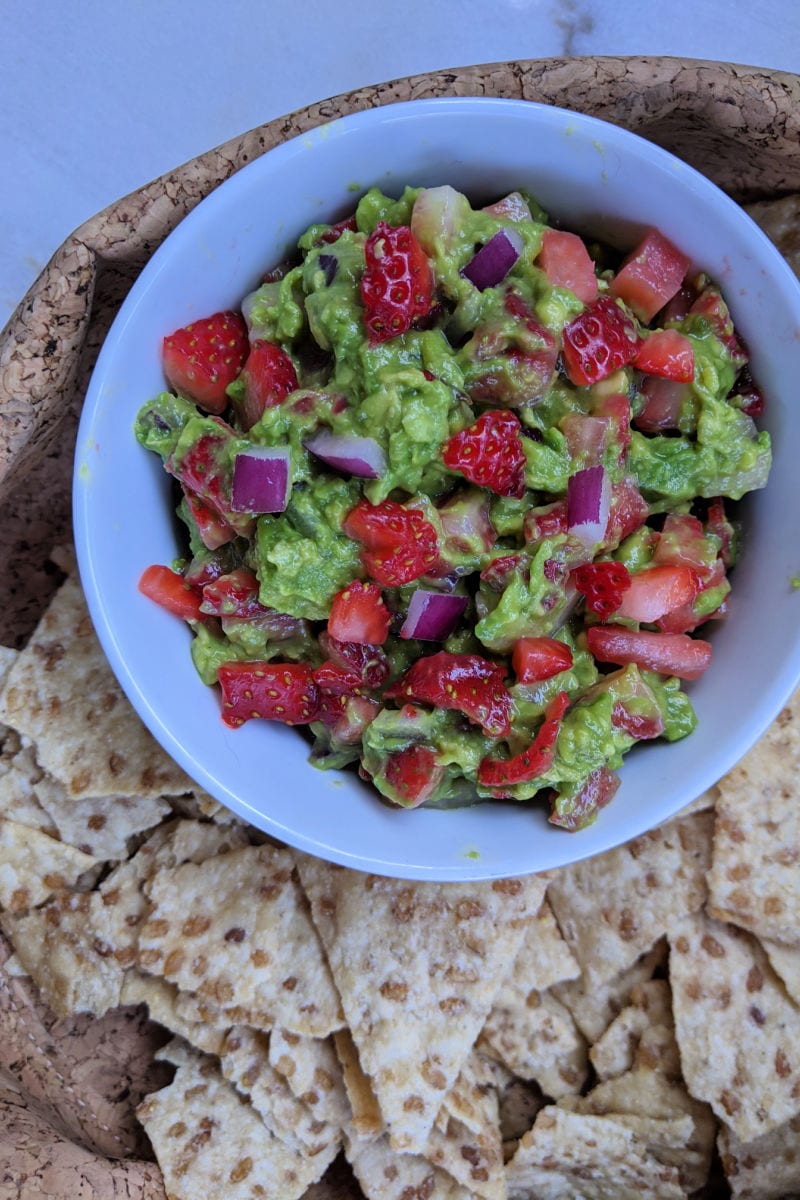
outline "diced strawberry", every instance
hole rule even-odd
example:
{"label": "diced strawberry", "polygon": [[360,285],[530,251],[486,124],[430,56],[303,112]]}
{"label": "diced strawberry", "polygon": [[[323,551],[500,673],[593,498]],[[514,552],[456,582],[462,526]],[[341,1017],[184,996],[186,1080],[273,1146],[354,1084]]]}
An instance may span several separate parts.
{"label": "diced strawberry", "polygon": [[355,214],[351,214],[350,216],[328,227],[325,231],[320,234],[319,243],[332,244],[338,240],[344,232],[349,231],[355,232],[357,228]]}
{"label": "diced strawberry", "polygon": [[492,204],[484,207],[483,211],[498,217],[504,217],[515,222],[528,221],[533,220],[529,204],[520,193],[515,191],[510,193]]}
{"label": "diced strawberry", "polygon": [[390,755],[387,760],[384,773],[392,798],[403,807],[411,808],[418,807],[431,797],[440,783],[444,773],[444,768],[438,764],[434,750],[425,745],[415,744],[407,747]]}
{"label": "diced strawberry", "polygon": [[711,647],[710,643],[681,634],[661,633],[646,631],[633,631],[620,626],[608,625],[598,625],[587,629],[588,649],[598,661],[615,663],[619,665],[634,663],[645,669],[690,680],[698,678],[711,663]]}
{"label": "diced strawberry", "polygon": [[664,722],[660,714],[640,712],[632,706],[627,705],[621,701],[616,701],[612,709],[612,726],[623,730],[631,737],[637,740],[651,740],[661,735],[664,730]]}
{"label": "diced strawberry", "polygon": [[365,323],[373,345],[407,332],[415,319],[425,316],[433,305],[433,277],[428,260],[422,247],[408,226],[392,227],[382,220],[367,240],[365,246],[366,268],[361,279],[361,295],[365,310]]}
{"label": "diced strawberry", "polygon": [[721,544],[720,555],[726,568],[732,566],[734,561],[734,544],[735,532],[734,527],[728,518],[725,509],[724,498],[718,497],[709,503],[706,526],[709,532],[714,534],[720,538]]}
{"label": "diced strawberry", "polygon": [[530,747],[508,760],[484,758],[479,765],[477,779],[481,786],[489,788],[503,788],[519,783],[528,782],[544,774],[552,765],[562,718],[569,705],[569,697],[563,690],[552,700],[545,713],[545,719]]}
{"label": "diced strawberry", "polygon": [[604,420],[607,425],[605,439],[606,447],[615,444],[618,448],[618,462],[623,462],[629,449],[631,438],[631,407],[627,394],[614,393],[597,397],[593,403],[592,412],[593,417]]}
{"label": "diced strawberry", "polygon": [[388,637],[391,616],[383,600],[381,590],[377,584],[355,581],[334,596],[328,621],[328,631],[336,640],[364,644],[382,645]]}
{"label": "diced strawberry", "polygon": [[717,555],[716,545],[707,537],[702,524],[698,518],[688,514],[668,514],[665,518],[653,559],[654,564],[677,564],[691,568],[700,582],[704,582],[708,580],[715,566]]}
{"label": "diced strawberry", "polygon": [[560,813],[555,801],[552,806],[549,822],[570,832],[576,832],[586,827],[594,821],[598,811],[607,805],[616,793],[621,782],[618,776],[607,767],[601,766],[589,774],[583,786],[576,796],[570,797],[568,804],[563,806],[564,811]]}
{"label": "diced strawberry", "polygon": [[473,654],[457,654],[441,651],[436,654],[418,659],[399,681],[390,686],[384,694],[387,699],[412,700],[462,712],[472,721],[480,725],[489,736],[504,737],[510,732],[511,696],[504,684],[505,669],[503,665]]}
{"label": "diced strawberry", "polygon": [[368,697],[355,695],[341,698],[341,710],[338,717],[331,727],[331,734],[336,741],[348,745],[355,745],[360,742],[366,729],[380,712],[381,706],[379,702]]}
{"label": "diced strawberry", "polygon": [[602,296],[566,325],[563,334],[563,356],[566,370],[571,382],[579,386],[588,386],[606,378],[622,367],[633,361],[638,351],[639,339],[634,322],[610,296]]}
{"label": "diced strawberry", "polygon": [[313,677],[319,693],[318,719],[330,727],[334,727],[344,715],[349,698],[359,695],[365,686],[360,672],[328,659],[313,670]]}
{"label": "diced strawberry", "polygon": [[503,299],[504,312],[515,320],[511,322],[498,316],[480,323],[464,349],[465,357],[477,364],[487,362],[485,373],[473,368],[468,385],[470,399],[479,403],[513,407],[524,402],[530,403],[546,394],[554,375],[558,357],[558,346],[552,333],[538,320],[526,301],[514,288],[508,288]]}
{"label": "diced strawberry", "polygon": [[190,398],[206,411],[213,413],[222,413],[228,404],[226,388],[238,375],[246,359],[248,350],[247,328],[240,312],[224,311],[191,323],[164,338],[162,346],[162,365],[170,386]]}
{"label": "diced strawberry", "polygon": [[292,392],[298,389],[298,381],[294,364],[288,354],[279,346],[266,340],[258,339],[253,342],[240,376],[245,391],[241,400],[234,398],[232,402],[238,414],[242,427],[247,431],[257,422],[266,409],[278,405]]}
{"label": "diced strawberry", "polygon": [[418,509],[401,505],[394,501],[386,500],[375,506],[362,499],[345,517],[343,528],[348,537],[360,542],[365,548],[361,556],[362,562],[369,575],[383,587],[401,586],[423,576],[436,563],[438,556],[437,532]]}
{"label": "diced strawberry", "polygon": [[462,474],[472,482],[504,496],[521,498],[525,491],[525,457],[521,440],[519,419],[511,412],[504,410],[488,410],[472,425],[449,438],[442,447],[442,460],[447,467]]}
{"label": "diced strawberry", "polygon": [[512,650],[512,664],[518,681],[523,684],[543,681],[570,668],[574,659],[570,647],[554,638],[544,637],[525,637],[517,640]]}
{"label": "diced strawberry", "polygon": [[679,290],[690,264],[690,259],[682,253],[657,230],[651,229],[625,261],[610,285],[611,293],[625,302],[644,324],[648,324],[660,309],[666,305]]}
{"label": "diced strawberry", "polygon": [[526,513],[523,522],[523,535],[526,542],[533,545],[546,538],[553,538],[568,531],[568,514],[567,501],[563,499],[541,507],[529,509]]}
{"label": "diced strawberry", "polygon": [[634,363],[636,368],[647,374],[688,384],[693,381],[695,366],[694,351],[690,339],[673,328],[651,332],[642,342]]}
{"label": "diced strawberry", "polygon": [[660,631],[667,633],[691,633],[708,620],[726,616],[725,603],[727,596],[723,597],[716,609],[707,612],[697,611],[703,593],[718,587],[726,582],[725,566],[721,558],[717,558],[710,574],[702,584],[693,600],[667,613],[656,622]]}
{"label": "diced strawberry", "polygon": [[145,569],[138,582],[138,591],[171,613],[187,621],[202,620],[201,604],[202,594],[198,588],[187,585],[180,574],[163,565],[152,565]]}
{"label": "diced strawberry", "polygon": [[611,484],[611,501],[609,519],[603,544],[606,549],[612,549],[619,545],[623,540],[642,526],[649,516],[649,507],[633,480],[624,476],[620,482]]}
{"label": "diced strawberry", "polygon": [[256,575],[244,568],[240,568],[207,584],[203,589],[202,612],[219,617],[235,617],[239,619],[251,619],[270,611],[258,601],[259,585]]}
{"label": "diced strawberry", "polygon": [[187,505],[194,521],[203,544],[210,550],[214,550],[233,541],[238,535],[236,530],[226,520],[184,486],[184,493]]}
{"label": "diced strawberry", "polygon": [[622,598],[630,584],[631,577],[624,564],[614,561],[582,564],[571,572],[571,579],[577,591],[584,595],[587,609],[599,616],[604,617],[617,610]]}
{"label": "diced strawberry", "polygon": [[688,385],[674,380],[650,376],[643,381],[641,391],[646,403],[633,420],[635,427],[646,433],[656,433],[678,428],[679,421],[683,405],[688,393]]}
{"label": "diced strawberry", "polygon": [[747,361],[747,355],[734,330],[733,322],[727,305],[718,289],[710,284],[700,294],[691,307],[690,313],[702,315],[709,324],[715,335],[727,348],[734,364],[744,366]]}
{"label": "diced strawberry", "polygon": [[730,403],[734,404],[750,417],[755,418],[763,414],[765,407],[765,397],[753,379],[748,364],[745,364],[740,371],[728,398]]}
{"label": "diced strawberry", "polygon": [[598,287],[594,264],[582,239],[576,234],[547,228],[544,234],[541,249],[537,261],[552,286],[569,289],[586,305],[591,304],[597,297]]}
{"label": "diced strawberry", "polygon": [[653,623],[666,614],[690,602],[697,593],[699,585],[695,572],[687,566],[665,564],[648,567],[630,576],[630,581],[622,596],[621,601],[613,612],[616,617],[621,617],[643,623]]}
{"label": "diced strawberry", "polygon": [[601,461],[608,429],[607,422],[601,418],[576,412],[569,412],[560,421],[559,428],[564,437],[571,460],[581,468],[598,465]]}
{"label": "diced strawberry", "polygon": [[214,429],[204,432],[178,455],[175,451],[165,460],[165,469],[181,483],[185,491],[198,498],[240,536],[249,536],[253,529],[254,521],[252,515],[233,511],[231,504],[231,463],[230,444],[235,435],[230,427],[219,418],[210,418]]}
{"label": "diced strawberry", "polygon": [[353,642],[340,641],[330,635],[329,631],[323,630],[319,635],[319,644],[322,651],[333,663],[347,671],[355,673],[366,688],[373,689],[381,687],[389,676],[390,666],[387,656],[379,645],[370,645]]}
{"label": "diced strawberry", "polygon": [[316,720],[319,710],[319,691],[310,666],[298,663],[252,662],[234,661],[222,665],[217,672],[223,699],[222,720],[231,727],[239,727],[251,718],[279,721],[288,725],[304,724]]}
{"label": "diced strawberry", "polygon": [[503,592],[509,584],[512,576],[517,572],[522,571],[529,575],[530,558],[521,552],[502,555],[493,559],[480,571],[480,579],[496,592]]}

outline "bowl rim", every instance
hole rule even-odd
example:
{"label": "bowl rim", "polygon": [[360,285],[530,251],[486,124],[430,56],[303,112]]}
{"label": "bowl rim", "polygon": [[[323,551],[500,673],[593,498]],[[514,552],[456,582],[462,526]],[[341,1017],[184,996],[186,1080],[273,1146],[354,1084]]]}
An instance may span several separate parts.
{"label": "bowl rim", "polygon": [[[355,129],[383,124],[387,120],[450,111],[462,113],[475,105],[482,111],[536,112],[542,120],[568,120],[607,136],[609,129],[639,150],[648,161],[679,166],[683,177],[694,187],[713,191],[717,203],[723,202],[749,222],[776,271],[798,288],[792,272],[770,241],[731,198],[697,170],[639,134],[586,114],[548,104],[513,98],[478,96],[448,96],[393,102],[342,116],[276,145],[220,183],[181,220],[147,262],[124,301],[102,347],[87,391],[76,446],[88,445],[103,378],[124,340],[128,321],[171,260],[175,239],[186,238],[226,207],[236,188],[265,170],[277,169],[311,139],[325,138],[331,129]],[[100,641],[119,682],[149,730],[188,774],[238,815],[293,846],[353,868],[402,877],[447,880],[488,879],[546,869],[546,864],[536,863],[524,868],[491,867],[480,859],[466,857],[455,866],[447,867],[361,856],[344,847],[323,844],[308,833],[288,827],[245,804],[175,737],[149,696],[144,694],[116,638],[113,617],[103,600],[90,533],[85,488],[80,478],[85,459],[77,452],[73,480],[73,507],[78,564],[91,616]],[[675,790],[680,800],[670,814],[676,817],[684,805],[709,788],[741,758],[774,719],[800,679],[800,643],[773,688],[769,703],[761,706],[759,719],[750,725],[744,750],[731,746],[726,756],[716,760],[690,784],[683,783]],[[570,854],[563,863],[572,863],[622,844],[610,820],[605,833],[589,846],[570,840]],[[654,822],[643,815],[637,829],[624,835],[624,842],[651,829]],[[452,811],[442,814],[443,819],[454,820]],[[401,814],[406,821],[415,814]],[[489,804],[479,806],[485,813]]]}

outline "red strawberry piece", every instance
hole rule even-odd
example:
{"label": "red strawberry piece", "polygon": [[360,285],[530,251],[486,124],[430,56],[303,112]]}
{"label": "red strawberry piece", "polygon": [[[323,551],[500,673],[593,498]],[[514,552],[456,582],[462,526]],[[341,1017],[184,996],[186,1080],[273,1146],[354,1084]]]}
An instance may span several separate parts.
{"label": "red strawberry piece", "polygon": [[583,786],[575,797],[571,797],[561,813],[554,801],[549,821],[558,827],[574,832],[581,830],[594,821],[598,812],[610,802],[620,785],[620,779],[608,767],[602,766],[589,774]]}
{"label": "red strawberry piece", "polygon": [[294,364],[289,356],[280,346],[265,340],[257,339],[252,344],[240,376],[244,389],[243,398],[233,400],[234,407],[238,413],[243,428],[248,431],[259,419],[265,410],[279,404],[292,392],[298,389],[298,381]]}
{"label": "red strawberry piece", "polygon": [[572,650],[562,642],[550,637],[525,637],[517,640],[512,650],[512,665],[518,681],[525,684],[544,681],[570,668],[573,662]]}
{"label": "red strawberry piece", "polygon": [[514,414],[505,410],[488,410],[472,425],[449,438],[442,447],[442,459],[447,467],[462,474],[471,482],[489,489],[500,495],[519,498],[525,493],[525,457],[520,434],[520,422]]}
{"label": "red strawberry piece", "polygon": [[636,631],[613,625],[597,625],[587,629],[587,641],[589,650],[598,661],[624,665],[635,663],[645,669],[690,680],[697,679],[710,664],[712,651],[711,644],[683,633],[657,633],[649,631]]}
{"label": "red strawberry piece", "polygon": [[634,360],[639,350],[639,337],[633,320],[610,296],[602,296],[565,327],[563,335],[563,356],[568,378],[577,386],[589,386],[607,377]]}
{"label": "red strawberry piece", "polygon": [[644,323],[649,323],[658,311],[668,303],[678,292],[690,265],[690,259],[683,254],[657,230],[651,229],[627,258],[610,285],[611,294],[621,298]]}
{"label": "red strawberry piece", "polygon": [[384,771],[385,779],[391,799],[404,807],[411,808],[419,806],[432,796],[444,775],[444,768],[437,763],[435,752],[428,746],[416,744],[407,747],[389,756]]}
{"label": "red strawberry piece", "polygon": [[349,699],[360,694],[365,685],[360,672],[332,660],[327,660],[313,671],[314,680],[319,690],[319,719],[329,726],[334,726],[343,716]]}
{"label": "red strawberry piece", "polygon": [[319,236],[318,242],[325,244],[332,244],[338,240],[344,232],[348,231],[355,232],[357,228],[355,214],[351,214],[350,216],[330,226],[323,232]]}
{"label": "red strawberry piece", "polygon": [[239,535],[248,536],[252,532],[254,520],[251,514],[233,512],[231,505],[231,443],[235,436],[232,429],[218,417],[214,417],[203,423],[214,428],[207,428],[190,444],[182,449],[179,456],[175,451],[165,460],[165,469],[181,483],[185,490],[201,501]]}
{"label": "red strawberry piece", "polygon": [[596,299],[598,290],[594,264],[582,239],[576,234],[547,228],[543,236],[542,245],[537,261],[552,286],[570,289],[584,304],[590,304]]}
{"label": "red strawberry piece", "polygon": [[145,569],[138,582],[138,591],[173,614],[187,621],[202,620],[201,603],[202,595],[198,588],[187,584],[180,574],[163,565],[152,565]]}
{"label": "red strawberry piece", "polygon": [[218,672],[218,679],[221,686],[223,703],[222,719],[226,725],[237,727],[254,718],[279,721],[288,725],[303,724],[315,721],[319,712],[319,691],[310,667],[299,663],[243,662],[234,661],[222,665]]}
{"label": "red strawberry piece", "polygon": [[372,344],[383,342],[408,331],[415,319],[425,316],[432,306],[433,292],[433,277],[428,260],[422,247],[410,229],[406,226],[392,227],[382,220],[367,240],[365,246],[366,268],[361,279],[361,295],[365,310],[365,322]]}
{"label": "red strawberry piece", "polygon": [[490,736],[503,737],[510,733],[511,696],[504,684],[505,666],[472,654],[457,654],[441,651],[436,654],[418,659],[400,680],[387,689],[384,694],[387,699],[412,700],[462,712]]}
{"label": "red strawberry piece", "polygon": [[481,786],[491,788],[502,788],[533,780],[542,775],[550,768],[554,760],[557,740],[562,718],[569,705],[569,697],[563,690],[551,702],[545,713],[545,719],[530,747],[508,760],[485,758],[479,765],[477,779]]}
{"label": "red strawberry piece", "polygon": [[381,590],[377,584],[355,581],[334,596],[328,621],[328,632],[337,640],[362,644],[382,645],[388,637],[391,616],[383,600]]}
{"label": "red strawberry piece", "polygon": [[244,568],[240,568],[204,585],[201,612],[220,617],[234,617],[240,619],[249,619],[261,616],[270,611],[258,601],[259,585],[256,575]]}
{"label": "red strawberry piece", "polygon": [[691,383],[694,377],[695,363],[693,346],[689,338],[674,329],[652,331],[642,342],[634,362],[636,367],[646,374],[675,381],[681,383]]}
{"label": "red strawberry piece", "polygon": [[248,349],[247,328],[240,312],[224,311],[191,323],[164,338],[162,348],[162,365],[170,386],[190,398],[206,411],[213,413],[222,413],[229,404],[225,389],[239,374],[247,357]]}
{"label": "red strawberry piece", "polygon": [[197,496],[185,487],[183,488],[187,506],[196,525],[201,539],[205,547],[212,551],[235,540],[238,532],[222,517]]}
{"label": "red strawberry piece", "polygon": [[365,547],[361,556],[362,562],[369,575],[383,587],[392,587],[411,582],[425,574],[435,565],[438,557],[437,532],[418,509],[405,507],[388,499],[375,506],[362,499],[347,515],[343,523],[344,532]]}
{"label": "red strawberry piece", "polygon": [[601,617],[607,616],[618,608],[626,591],[630,587],[631,577],[624,564],[614,561],[580,565],[571,572],[571,579],[577,591],[584,595],[587,609]]}
{"label": "red strawberry piece", "polygon": [[563,499],[541,507],[528,509],[523,521],[523,535],[527,544],[534,544],[546,538],[552,538],[568,532],[568,516],[567,501]]}
{"label": "red strawberry piece", "polygon": [[328,631],[324,630],[319,634],[319,644],[322,651],[337,666],[356,675],[362,686],[371,689],[379,688],[384,684],[390,673],[390,666],[388,658],[380,646],[336,640]]}

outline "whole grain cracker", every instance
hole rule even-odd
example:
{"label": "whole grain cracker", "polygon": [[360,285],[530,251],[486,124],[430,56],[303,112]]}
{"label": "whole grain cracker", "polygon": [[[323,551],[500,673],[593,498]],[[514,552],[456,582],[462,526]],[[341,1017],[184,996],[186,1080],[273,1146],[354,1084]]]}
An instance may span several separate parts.
{"label": "whole grain cracker", "polygon": [[68,888],[97,863],[95,858],[38,830],[11,820],[0,818],[0,906],[12,913],[20,913],[43,902],[55,892]]}
{"label": "whole grain cracker", "polygon": [[166,1191],[172,1200],[196,1200],[200,1197],[224,1196],[228,1200],[298,1200],[312,1183],[321,1178],[335,1154],[324,1151],[314,1157],[299,1155],[294,1147],[287,1146],[270,1132],[252,1106],[240,1097],[233,1086],[224,1079],[215,1060],[185,1046],[174,1080],[168,1087],[147,1097],[136,1112],[152,1143],[164,1177]]}
{"label": "whole grain cracker", "polygon": [[598,1041],[603,1033],[629,1002],[634,987],[652,978],[655,972],[663,968],[667,958],[667,943],[662,937],[655,946],[632,965],[602,984],[591,984],[583,977],[553,986],[553,995],[570,1011],[578,1028],[590,1043]]}
{"label": "whole grain cracker", "polygon": [[706,899],[705,875],[710,857],[713,813],[701,812],[671,822],[601,855],[567,866],[553,876],[547,895],[561,930],[576,957],[590,987],[605,983],[633,964],[640,955],[652,947],[673,920],[700,908]]}
{"label": "whole grain cracker", "polygon": [[644,1057],[652,1067],[671,1075],[680,1075],[680,1062],[674,1032],[671,991],[666,980],[655,979],[632,988],[630,1002],[591,1048],[589,1056],[599,1080],[610,1078],[632,1069],[638,1057]]}
{"label": "whole grain cracker", "polygon": [[249,1100],[273,1134],[289,1145],[294,1145],[298,1153],[315,1155],[341,1143],[341,1129],[320,1120],[311,1109],[295,1096],[284,1077],[270,1064],[267,1036],[239,1025],[228,1032],[219,1053],[221,1072]]}
{"label": "whole grain cracker", "polygon": [[81,1012],[88,1012],[98,1016],[119,1005],[124,970],[94,932],[94,917],[103,900],[98,892],[63,892],[55,896],[42,907],[18,916],[6,913],[0,920],[3,930],[11,940],[22,965],[38,986],[46,1001],[57,1015],[62,1017]]}
{"label": "whole grain cracker", "polygon": [[422,1151],[443,1099],[455,1081],[486,1018],[509,963],[517,956],[528,922],[541,907],[545,884],[534,876],[489,882],[440,884],[389,879],[345,869],[298,853],[296,857],[303,885],[310,898],[314,921],[319,930],[362,1066],[369,1075],[396,1150]]}
{"label": "whole grain cracker", "polygon": [[35,791],[35,785],[43,776],[43,772],[36,762],[33,746],[29,743],[12,745],[12,739],[8,738],[4,743],[0,758],[0,816],[58,838],[58,830],[49,815],[38,800]]}
{"label": "whole grain cracker", "polygon": [[69,796],[62,785],[50,776],[46,775],[32,786],[37,800],[56,827],[63,841],[103,860],[119,860],[127,858],[128,845],[132,837],[156,826],[171,810],[166,798],[151,796],[95,796],[77,797]]}
{"label": "whole grain cracker", "polygon": [[788,946],[782,943],[770,941],[766,939],[759,939],[768,957],[770,964],[783,983],[789,995],[796,1004],[800,1007],[800,946]]}
{"label": "whole grain cracker", "polygon": [[710,914],[748,929],[758,936],[791,944],[800,944],[800,807],[796,801],[797,780],[800,775],[800,695],[798,691],[758,743],[719,784],[720,798],[717,806],[712,865],[709,874]]}
{"label": "whole grain cracker", "polygon": [[601,1200],[685,1200],[685,1192],[679,1182],[677,1170],[661,1163],[648,1153],[646,1144],[638,1138],[632,1129],[610,1117],[573,1113],[559,1106],[547,1106],[539,1112],[532,1129],[522,1137],[516,1153],[507,1165],[508,1200]]}
{"label": "whole grain cracker", "polygon": [[742,1141],[750,1141],[780,1126],[800,1111],[800,1010],[788,997],[759,943],[748,933],[698,914],[679,921],[670,933],[670,974],[676,1031],[684,1077],[693,1096],[705,1100]]}
{"label": "whole grain cracker", "polygon": [[324,1036],[342,1024],[339,1000],[295,875],[290,852],[265,845],[250,846],[197,863],[187,863],[151,876],[145,887],[153,908],[139,932],[138,965],[148,972],[162,975],[184,991],[196,993],[222,1008],[252,1007],[271,1014],[271,1022],[310,1036]]}
{"label": "whole grain cracker", "polygon": [[462,1200],[476,1200],[476,1194],[470,1189],[464,1188],[445,1171],[434,1166],[421,1154],[399,1153],[392,1148],[388,1136],[384,1135],[376,1140],[345,1139],[345,1152],[366,1200]]}
{"label": "whole grain cracker", "polygon": [[350,1120],[352,1115],[344,1084],[342,1068],[331,1037],[319,1039],[295,1034],[278,1025],[269,1034],[269,1061],[275,1069],[283,1075],[292,1091],[320,1119],[340,1127]]}
{"label": "whole grain cracker", "polygon": [[505,1200],[506,1193],[498,1098],[491,1071],[481,1056],[473,1051],[464,1066],[454,1086],[445,1098],[425,1147],[424,1157],[433,1165],[444,1171],[481,1200]]}
{"label": "whole grain cracker", "polygon": [[749,1142],[741,1142],[731,1130],[723,1126],[719,1133],[718,1144],[721,1161],[734,1200],[787,1200],[800,1194],[800,1113],[768,1134]]}
{"label": "whole grain cracker", "polygon": [[10,667],[0,699],[0,720],[35,742],[38,763],[63,784],[71,796],[129,795],[154,797],[190,791],[193,784],[149,734],[129,704],[112,673],[95,634],[76,574],[68,578],[56,593],[28,643]]}
{"label": "whole grain cracker", "polygon": [[362,1069],[357,1050],[349,1029],[344,1028],[335,1032],[333,1036],[335,1048],[342,1070],[343,1080],[352,1116],[349,1128],[351,1139],[366,1140],[375,1140],[385,1132],[386,1124],[370,1079]]}
{"label": "whole grain cracker", "polygon": [[533,992],[528,996],[526,1009],[509,1010],[496,1007],[490,1012],[480,1036],[479,1047],[500,1061],[521,1079],[536,1082],[545,1094],[555,1098],[579,1091],[587,1078],[589,1068],[586,1042],[576,1027],[571,1014],[552,994]]}
{"label": "whole grain cracker", "polygon": [[528,926],[520,949],[495,998],[494,1007],[524,1012],[530,994],[542,992],[559,982],[577,978],[581,973],[579,965],[558,927],[551,907],[545,899],[536,917]]}

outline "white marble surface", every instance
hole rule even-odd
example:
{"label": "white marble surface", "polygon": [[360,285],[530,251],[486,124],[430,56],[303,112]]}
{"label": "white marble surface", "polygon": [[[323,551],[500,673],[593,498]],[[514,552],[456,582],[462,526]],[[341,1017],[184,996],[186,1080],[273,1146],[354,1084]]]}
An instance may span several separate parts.
{"label": "white marble surface", "polygon": [[609,5],[608,0],[403,0],[402,6],[381,0],[244,0],[175,2],[171,0],[41,0],[35,5],[6,0],[0,56],[0,155],[4,185],[0,191],[0,322],[4,321],[56,247],[76,226],[113,200],[194,155],[268,119],[341,91],[419,71],[522,57],[603,54],[661,54],[722,60],[800,72],[800,2],[793,0],[629,0]]}

